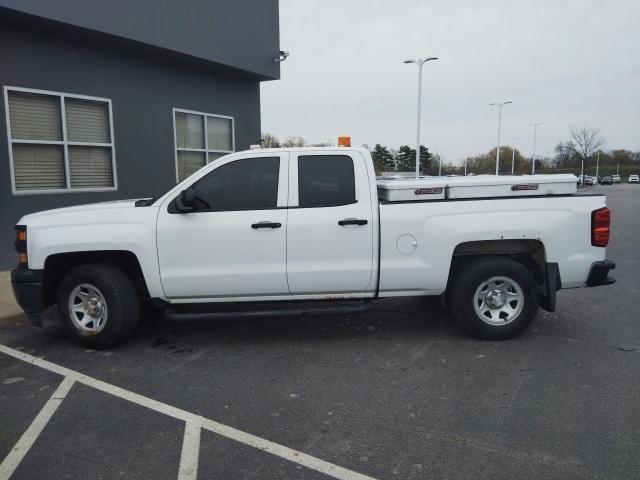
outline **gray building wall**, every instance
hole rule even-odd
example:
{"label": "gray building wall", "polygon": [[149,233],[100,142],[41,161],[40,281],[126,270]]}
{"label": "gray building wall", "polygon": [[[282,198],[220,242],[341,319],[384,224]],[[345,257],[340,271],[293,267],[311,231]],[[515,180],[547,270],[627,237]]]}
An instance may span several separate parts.
{"label": "gray building wall", "polygon": [[111,35],[128,40],[239,69],[265,79],[279,79],[280,67],[273,60],[279,52],[279,23],[278,0],[50,0],[0,0],[0,7],[62,23],[94,32]]}
{"label": "gray building wall", "polygon": [[139,48],[135,45],[79,35],[68,35],[64,32],[34,27],[4,25],[0,21],[0,85],[32,88],[109,98],[112,102],[118,190],[112,192],[39,194],[14,196],[11,189],[4,98],[0,102],[0,269],[15,266],[15,256],[13,252],[14,225],[22,215],[35,211],[77,204],[156,195],[176,184],[172,107],[232,116],[235,120],[236,151],[245,149],[260,138],[259,82],[257,78],[240,74],[234,69],[227,71],[214,66]]}

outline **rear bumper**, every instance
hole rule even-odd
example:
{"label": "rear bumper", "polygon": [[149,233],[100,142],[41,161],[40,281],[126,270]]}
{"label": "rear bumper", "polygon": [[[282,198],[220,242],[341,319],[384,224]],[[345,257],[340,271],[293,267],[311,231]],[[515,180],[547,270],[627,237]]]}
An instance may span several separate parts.
{"label": "rear bumper", "polygon": [[616,282],[615,278],[609,276],[609,271],[615,269],[615,262],[606,259],[602,261],[596,262],[592,264],[586,284],[587,287],[592,287],[612,284]]}
{"label": "rear bumper", "polygon": [[17,301],[20,306],[28,316],[33,324],[37,326],[41,326],[41,316],[44,309],[43,286],[44,274],[44,270],[32,270],[27,268],[19,267],[11,271],[11,279],[13,292]]}

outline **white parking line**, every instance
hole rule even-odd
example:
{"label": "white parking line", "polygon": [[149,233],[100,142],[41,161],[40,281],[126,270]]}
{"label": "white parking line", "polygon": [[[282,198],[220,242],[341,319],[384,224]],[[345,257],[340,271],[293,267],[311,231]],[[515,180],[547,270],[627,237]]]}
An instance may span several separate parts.
{"label": "white parking line", "polygon": [[191,421],[187,421],[185,427],[180,464],[179,471],[178,480],[196,480],[197,476],[200,445],[200,440],[201,426]]}
{"label": "white parking line", "polygon": [[52,416],[58,408],[75,382],[72,378],[66,377],[61,383],[21,437],[0,465],[0,480],[6,480],[11,476],[43,430]]}
{"label": "white parking line", "polygon": [[[0,344],[0,352],[63,376],[68,380],[75,381],[174,418],[186,421],[186,428],[200,427],[228,438],[277,456],[340,480],[374,480],[373,478],[347,469],[296,450],[200,416],[116,386],[81,373]],[[183,443],[182,459],[185,456]],[[194,461],[191,456],[188,461]],[[185,429],[185,441],[187,433]]]}

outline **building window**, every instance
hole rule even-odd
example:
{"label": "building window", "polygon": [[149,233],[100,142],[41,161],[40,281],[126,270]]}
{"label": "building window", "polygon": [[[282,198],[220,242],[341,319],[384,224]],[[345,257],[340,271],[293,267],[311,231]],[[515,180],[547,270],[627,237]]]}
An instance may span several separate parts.
{"label": "building window", "polygon": [[174,117],[176,155],[177,181],[180,182],[208,163],[235,150],[234,129],[234,121],[233,117],[210,114],[179,109],[173,109]]}
{"label": "building window", "polygon": [[107,99],[6,86],[4,90],[9,149],[11,162],[13,191],[17,194],[80,191],[113,190],[117,188],[112,123],[111,101]]}

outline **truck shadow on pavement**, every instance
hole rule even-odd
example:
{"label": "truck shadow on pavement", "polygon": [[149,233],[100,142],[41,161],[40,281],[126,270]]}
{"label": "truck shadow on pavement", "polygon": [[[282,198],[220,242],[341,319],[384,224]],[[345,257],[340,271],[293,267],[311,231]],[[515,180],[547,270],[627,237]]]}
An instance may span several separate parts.
{"label": "truck shadow on pavement", "polygon": [[[205,321],[174,322],[166,320],[160,312],[147,312],[131,341],[136,342],[150,342],[156,346],[170,346],[179,338],[196,340],[201,345],[227,344],[237,342],[256,344],[266,344],[274,342],[331,342],[373,338],[381,341],[396,340],[408,337],[439,338],[457,338],[467,336],[447,312],[443,310],[436,299],[413,298],[380,301],[373,304],[371,310],[362,314],[345,315],[341,314],[276,318],[221,319]],[[176,353],[182,353],[180,348],[173,348]]]}
{"label": "truck shadow on pavement", "polygon": [[[170,350],[175,353],[191,353],[195,348],[238,343],[259,345],[288,342],[298,344],[305,342],[348,342],[362,339],[381,341],[401,340],[409,338],[438,339],[452,339],[469,338],[465,331],[458,326],[450,314],[441,308],[437,298],[389,298],[374,303],[367,313],[347,315],[341,314],[276,318],[219,319],[215,320],[178,322],[166,320],[162,311],[149,308],[143,309],[140,322],[133,336],[110,349],[115,350],[141,345]],[[37,341],[47,344],[71,344],[72,340],[68,338],[59,322],[56,307],[50,307],[45,314],[45,326],[44,330],[27,328],[20,334],[21,340],[31,344]]]}

